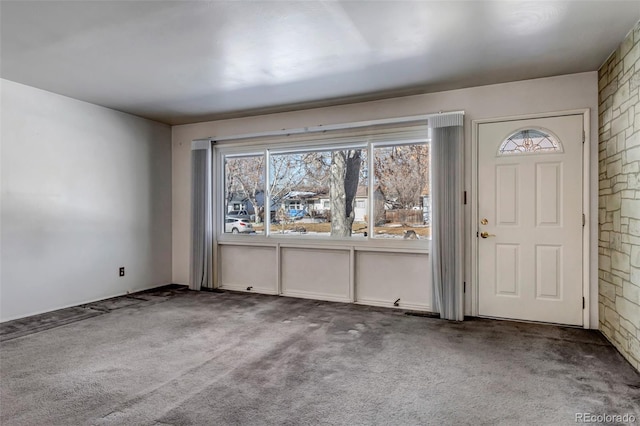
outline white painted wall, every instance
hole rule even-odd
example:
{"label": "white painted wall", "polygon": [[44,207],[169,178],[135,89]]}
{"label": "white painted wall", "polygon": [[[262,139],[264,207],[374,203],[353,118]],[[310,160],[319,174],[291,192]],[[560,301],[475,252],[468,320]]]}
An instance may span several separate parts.
{"label": "white painted wall", "polygon": [[[169,126],[5,80],[0,80],[1,112],[1,250],[0,317],[3,321],[166,284],[171,282],[171,151]],[[125,277],[118,277],[119,266],[127,268]]]}
{"label": "white painted wall", "polygon": [[[597,112],[598,101],[596,72],[584,73],[478,87],[377,101],[228,120],[215,121],[172,127],[173,213],[173,283],[188,283],[190,184],[190,140],[208,137],[217,137],[301,127],[344,123],[431,113],[441,111],[465,110],[466,167],[468,167],[471,155],[471,140],[472,120],[586,108],[591,108],[591,199],[590,224],[592,245],[590,255],[591,263],[590,326],[597,327],[597,195],[597,161],[598,157]],[[470,237],[468,235],[466,257],[466,282],[470,282]],[[467,172],[464,184],[469,191],[471,186],[471,175]],[[466,224],[470,226],[471,212],[468,206],[466,213]],[[466,295],[473,294],[468,286]],[[470,299],[466,308],[470,311]]]}

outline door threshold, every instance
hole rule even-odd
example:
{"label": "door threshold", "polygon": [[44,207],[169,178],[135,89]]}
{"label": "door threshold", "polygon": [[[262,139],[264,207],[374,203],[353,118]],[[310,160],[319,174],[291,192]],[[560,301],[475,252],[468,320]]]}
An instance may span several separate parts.
{"label": "door threshold", "polygon": [[506,321],[522,323],[534,324],[541,325],[556,326],[580,329],[584,329],[584,325],[579,325],[559,323],[539,321],[519,319],[498,317],[487,316],[481,315],[476,316],[478,317],[470,317],[473,318],[489,319],[493,320]]}

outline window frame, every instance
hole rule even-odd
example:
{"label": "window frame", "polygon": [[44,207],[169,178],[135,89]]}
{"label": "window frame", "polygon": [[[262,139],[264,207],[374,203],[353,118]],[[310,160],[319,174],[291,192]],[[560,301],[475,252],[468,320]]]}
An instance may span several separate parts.
{"label": "window frame", "polygon": [[[373,199],[375,190],[374,185],[375,180],[373,171],[374,161],[374,149],[387,147],[423,144],[431,142],[431,131],[425,124],[415,129],[369,134],[362,136],[350,136],[346,137],[323,135],[307,138],[295,138],[291,141],[284,138],[263,138],[238,143],[234,141],[214,143],[213,155],[217,170],[214,175],[213,197],[216,221],[214,225],[215,241],[222,243],[238,243],[255,245],[288,244],[337,247],[387,248],[391,249],[428,250],[431,244],[431,238],[416,239],[390,238],[376,238],[372,218],[374,206]],[[367,180],[368,192],[368,202],[366,208],[366,213],[369,219],[367,223],[367,236],[333,237],[329,235],[304,234],[300,235],[285,235],[273,232],[271,228],[271,208],[265,208],[264,217],[265,228],[262,233],[249,235],[224,233],[224,204],[216,201],[224,199],[225,167],[225,159],[264,155],[264,175],[265,189],[270,187],[270,173],[271,155],[320,151],[332,151],[341,149],[366,149],[368,174]],[[268,189],[265,193],[265,206],[272,204]]]}
{"label": "window frame", "polygon": [[[219,155],[214,144],[213,155],[212,153],[215,166],[213,174],[214,185],[212,185],[213,191],[212,198],[213,202],[214,218],[217,218],[214,223],[214,232],[217,240],[225,239],[221,237],[230,234],[225,232],[226,217],[228,213],[226,209],[225,201],[226,171],[226,158],[242,158],[259,156],[267,154],[264,150],[260,151],[255,149],[243,150],[233,150],[224,155]],[[265,155],[265,174],[268,169],[266,165],[267,158]],[[265,179],[265,187],[268,187],[268,183]],[[216,202],[220,200],[224,200],[221,202]]]}

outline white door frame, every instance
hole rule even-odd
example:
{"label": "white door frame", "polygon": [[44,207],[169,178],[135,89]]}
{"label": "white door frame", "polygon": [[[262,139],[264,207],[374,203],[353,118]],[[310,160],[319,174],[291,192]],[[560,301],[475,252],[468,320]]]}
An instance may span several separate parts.
{"label": "white door frame", "polygon": [[479,316],[479,271],[478,267],[479,241],[476,235],[479,231],[478,216],[478,183],[479,179],[478,172],[478,132],[480,124],[531,119],[575,115],[583,115],[583,175],[582,180],[583,200],[582,207],[585,220],[583,231],[582,257],[583,261],[583,295],[584,299],[583,320],[583,328],[590,329],[590,204],[590,108],[572,110],[513,116],[473,120],[472,125],[471,170],[471,233],[471,311],[472,316]]}

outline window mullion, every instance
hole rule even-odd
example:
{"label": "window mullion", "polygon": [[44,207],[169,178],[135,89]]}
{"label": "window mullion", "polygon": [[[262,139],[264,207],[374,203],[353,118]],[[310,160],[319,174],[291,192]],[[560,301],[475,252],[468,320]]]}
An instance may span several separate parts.
{"label": "window mullion", "polygon": [[369,141],[367,148],[368,176],[368,195],[369,199],[368,206],[368,213],[369,217],[367,231],[367,239],[371,239],[373,236],[375,223],[374,211],[375,213],[375,202],[374,195],[375,191],[374,186],[374,161],[373,144]]}
{"label": "window mullion", "polygon": [[263,208],[265,209],[264,218],[264,233],[267,238],[271,235],[271,200],[270,181],[271,169],[270,152],[267,148],[264,151],[265,164],[264,191],[264,201]]}

